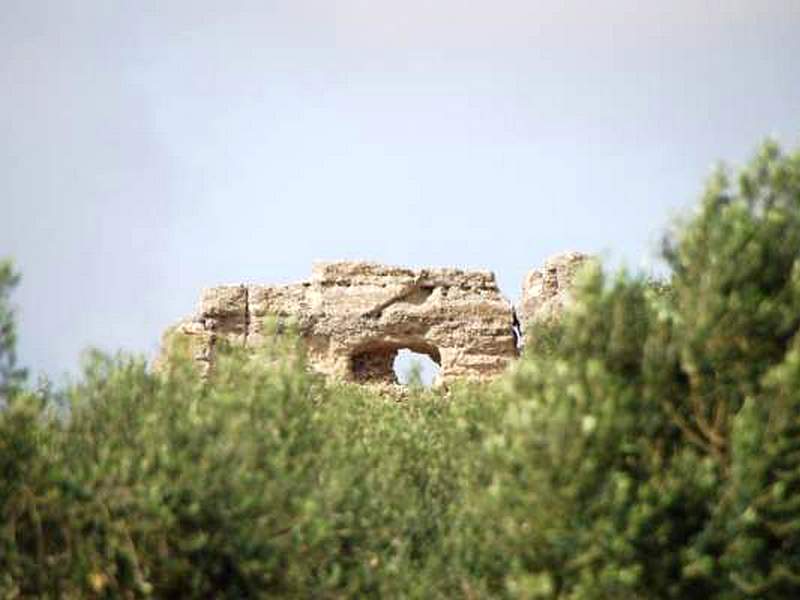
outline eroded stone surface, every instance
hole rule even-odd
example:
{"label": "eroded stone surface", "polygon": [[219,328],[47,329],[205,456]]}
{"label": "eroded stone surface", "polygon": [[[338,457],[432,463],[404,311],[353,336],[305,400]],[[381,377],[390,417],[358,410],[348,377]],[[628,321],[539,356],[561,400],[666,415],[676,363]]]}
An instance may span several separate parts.
{"label": "eroded stone surface", "polygon": [[522,296],[520,305],[517,310],[523,331],[527,333],[532,332],[535,328],[537,323],[551,321],[559,317],[571,300],[576,275],[580,270],[593,257],[579,252],[570,252],[550,257],[542,268],[530,271],[525,278],[522,289]]}
{"label": "eroded stone surface", "polygon": [[499,374],[518,353],[512,328],[513,306],[500,294],[493,272],[442,268],[415,270],[366,262],[335,262],[315,264],[310,281],[288,285],[240,285],[215,287],[204,291],[196,314],[173,328],[172,334],[187,338],[194,358],[205,370],[213,364],[215,346],[223,339],[233,344],[252,348],[264,340],[266,318],[273,315],[280,323],[291,319],[306,344],[310,366],[325,375],[352,381],[381,383],[394,382],[393,362],[398,351],[403,348],[426,354],[439,364],[442,382],[458,378],[484,379]]}

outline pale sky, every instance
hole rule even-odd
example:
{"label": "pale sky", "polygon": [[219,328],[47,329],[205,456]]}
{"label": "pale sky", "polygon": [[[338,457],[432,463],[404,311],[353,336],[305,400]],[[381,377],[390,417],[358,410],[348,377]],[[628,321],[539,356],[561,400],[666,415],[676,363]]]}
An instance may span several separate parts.
{"label": "pale sky", "polygon": [[359,258],[413,266],[455,266],[493,269],[509,299],[517,299],[524,274],[551,254],[570,249],[600,253],[612,263],[651,269],[660,235],[673,218],[694,204],[704,179],[718,159],[740,164],[767,134],[795,147],[800,140],[800,0],[657,1],[383,0],[191,0],[0,0],[0,256],[13,256],[25,279],[14,297],[20,309],[22,362],[36,374],[74,372],[80,352],[88,346],[153,353],[163,328],[193,310],[201,288],[220,283],[296,281],[308,277],[314,259]]}

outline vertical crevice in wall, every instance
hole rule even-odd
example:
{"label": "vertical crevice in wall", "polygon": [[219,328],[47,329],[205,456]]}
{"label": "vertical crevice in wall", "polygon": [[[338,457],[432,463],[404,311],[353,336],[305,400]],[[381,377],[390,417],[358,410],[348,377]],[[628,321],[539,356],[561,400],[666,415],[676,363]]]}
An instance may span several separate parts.
{"label": "vertical crevice in wall", "polygon": [[520,322],[517,315],[516,309],[512,304],[512,318],[511,329],[514,340],[515,347],[518,355],[521,355],[524,343],[524,333]]}
{"label": "vertical crevice in wall", "polygon": [[248,339],[250,331],[251,315],[250,311],[249,294],[249,285],[245,285],[244,288],[245,308],[244,319],[245,319],[244,326],[244,331],[243,346],[246,348],[248,345]]}

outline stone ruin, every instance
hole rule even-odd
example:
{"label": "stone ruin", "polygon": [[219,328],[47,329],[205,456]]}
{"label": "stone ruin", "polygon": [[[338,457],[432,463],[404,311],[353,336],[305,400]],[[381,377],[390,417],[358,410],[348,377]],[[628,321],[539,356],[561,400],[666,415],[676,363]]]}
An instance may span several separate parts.
{"label": "stone ruin", "polygon": [[215,351],[221,341],[249,348],[264,342],[269,316],[281,323],[292,322],[306,346],[310,366],[324,375],[341,380],[377,384],[395,383],[394,360],[401,348],[427,355],[440,366],[438,384],[460,378],[484,380],[502,373],[520,352],[520,329],[534,327],[537,321],[555,318],[567,304],[575,273],[588,256],[571,252],[548,260],[542,269],[531,271],[526,277],[518,312],[502,295],[492,272],[437,268],[415,270],[366,262],[336,262],[315,264],[309,281],[286,285],[225,285],[204,290],[197,312],[171,329],[167,335],[185,338],[195,360],[205,373],[213,366]]}
{"label": "stone ruin", "polygon": [[577,252],[569,252],[549,258],[541,269],[530,270],[523,281],[521,301],[518,311],[523,329],[527,326],[533,328],[537,322],[548,321],[558,318],[563,312],[570,302],[576,275],[591,257],[585,254]]}

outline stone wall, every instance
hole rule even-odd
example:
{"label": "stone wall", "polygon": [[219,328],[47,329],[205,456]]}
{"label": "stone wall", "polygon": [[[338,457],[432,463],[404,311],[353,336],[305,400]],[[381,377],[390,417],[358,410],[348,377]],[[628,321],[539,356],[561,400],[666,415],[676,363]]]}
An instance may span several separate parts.
{"label": "stone wall", "polygon": [[[205,371],[213,365],[215,347],[222,341],[249,348],[262,343],[268,317],[277,318],[278,324],[292,322],[306,344],[310,366],[326,376],[364,383],[394,383],[393,362],[399,350],[404,348],[430,356],[440,366],[440,382],[460,378],[484,380],[500,374],[518,354],[515,308],[500,293],[493,272],[440,268],[415,270],[366,262],[333,262],[316,264],[308,281],[287,285],[238,285],[220,286],[204,290],[196,313],[170,330],[170,335],[185,338],[195,359]],[[554,313],[562,308],[576,267],[586,256],[574,254],[547,262],[544,271],[534,271],[526,277],[520,315],[524,327],[546,313]]]}
{"label": "stone wall", "polygon": [[527,274],[523,283],[521,300],[517,313],[523,330],[529,330],[534,327],[537,322],[550,321],[559,317],[568,306],[571,300],[576,276],[583,266],[591,259],[589,255],[577,252],[570,252],[547,258],[543,267],[531,271]]}

